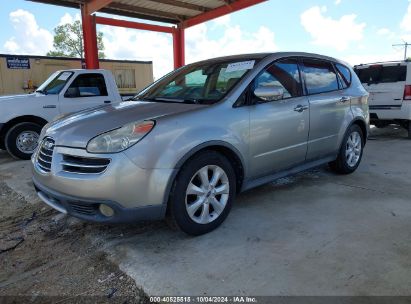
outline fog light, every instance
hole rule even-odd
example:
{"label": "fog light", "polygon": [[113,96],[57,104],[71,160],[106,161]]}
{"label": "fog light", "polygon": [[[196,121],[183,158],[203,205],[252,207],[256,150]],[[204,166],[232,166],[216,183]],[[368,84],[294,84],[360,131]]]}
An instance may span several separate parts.
{"label": "fog light", "polygon": [[114,215],[114,210],[110,207],[106,205],[102,204],[100,204],[99,209],[102,214],[107,217],[110,217]]}

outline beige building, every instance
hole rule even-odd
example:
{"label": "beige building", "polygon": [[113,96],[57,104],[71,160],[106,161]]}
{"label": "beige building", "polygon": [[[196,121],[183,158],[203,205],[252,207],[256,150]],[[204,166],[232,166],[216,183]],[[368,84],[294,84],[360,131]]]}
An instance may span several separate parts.
{"label": "beige building", "polygon": [[[10,55],[0,54],[0,95],[5,95],[27,93],[32,92],[54,72],[58,70],[71,69],[78,69],[82,67],[81,60],[77,58],[49,57],[43,56]],[[153,82],[153,67],[151,61],[137,61],[100,59],[100,68],[110,70],[115,78],[120,94],[134,94],[152,82]]]}

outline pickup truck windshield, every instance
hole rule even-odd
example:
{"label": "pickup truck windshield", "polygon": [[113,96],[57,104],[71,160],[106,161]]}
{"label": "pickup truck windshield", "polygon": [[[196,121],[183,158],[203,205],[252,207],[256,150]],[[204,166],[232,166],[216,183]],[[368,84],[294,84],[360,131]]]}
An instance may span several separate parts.
{"label": "pickup truck windshield", "polygon": [[51,75],[36,91],[36,92],[48,95],[51,94],[59,94],[67,82],[71,77],[73,74],[73,72],[66,71],[64,72],[57,72]]}
{"label": "pickup truck windshield", "polygon": [[245,74],[253,68],[257,60],[237,60],[227,61],[205,62],[189,65],[170,73],[151,85],[132,99],[137,100],[144,100],[158,102],[174,102],[204,104],[213,104],[225,97],[230,90],[243,78]]}

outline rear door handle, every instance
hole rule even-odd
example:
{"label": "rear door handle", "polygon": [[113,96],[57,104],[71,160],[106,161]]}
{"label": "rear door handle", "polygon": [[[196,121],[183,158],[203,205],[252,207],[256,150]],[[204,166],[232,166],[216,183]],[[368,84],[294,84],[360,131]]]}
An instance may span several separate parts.
{"label": "rear door handle", "polygon": [[302,112],[308,109],[308,106],[298,105],[294,108],[294,111],[302,113],[300,112]]}
{"label": "rear door handle", "polygon": [[111,101],[109,100],[105,100],[104,103],[107,104],[111,103]]}
{"label": "rear door handle", "polygon": [[345,96],[340,98],[340,102],[344,103],[349,101],[352,99],[346,96]]}

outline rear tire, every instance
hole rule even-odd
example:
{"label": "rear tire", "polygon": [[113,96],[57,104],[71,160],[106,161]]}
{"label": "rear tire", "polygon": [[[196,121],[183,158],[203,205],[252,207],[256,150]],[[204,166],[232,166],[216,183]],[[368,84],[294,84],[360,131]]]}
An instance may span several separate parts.
{"label": "rear tire", "polygon": [[225,219],[228,215],[232,205],[236,191],[236,176],[231,164],[223,155],[213,151],[206,151],[194,156],[184,165],[175,180],[172,190],[170,194],[168,214],[170,221],[181,230],[187,234],[196,236],[207,233],[217,228]]}
{"label": "rear tire", "polygon": [[358,167],[361,161],[363,153],[364,143],[364,136],[361,128],[357,124],[353,124],[347,131],[342,143],[337,159],[329,164],[332,170],[340,174],[350,174],[354,172]]}
{"label": "rear tire", "polygon": [[25,160],[29,160],[34,151],[37,146],[40,134],[42,127],[37,124],[28,122],[24,122],[16,125],[9,129],[6,135],[5,140],[5,147],[9,154],[13,157],[17,159],[21,159]]}

